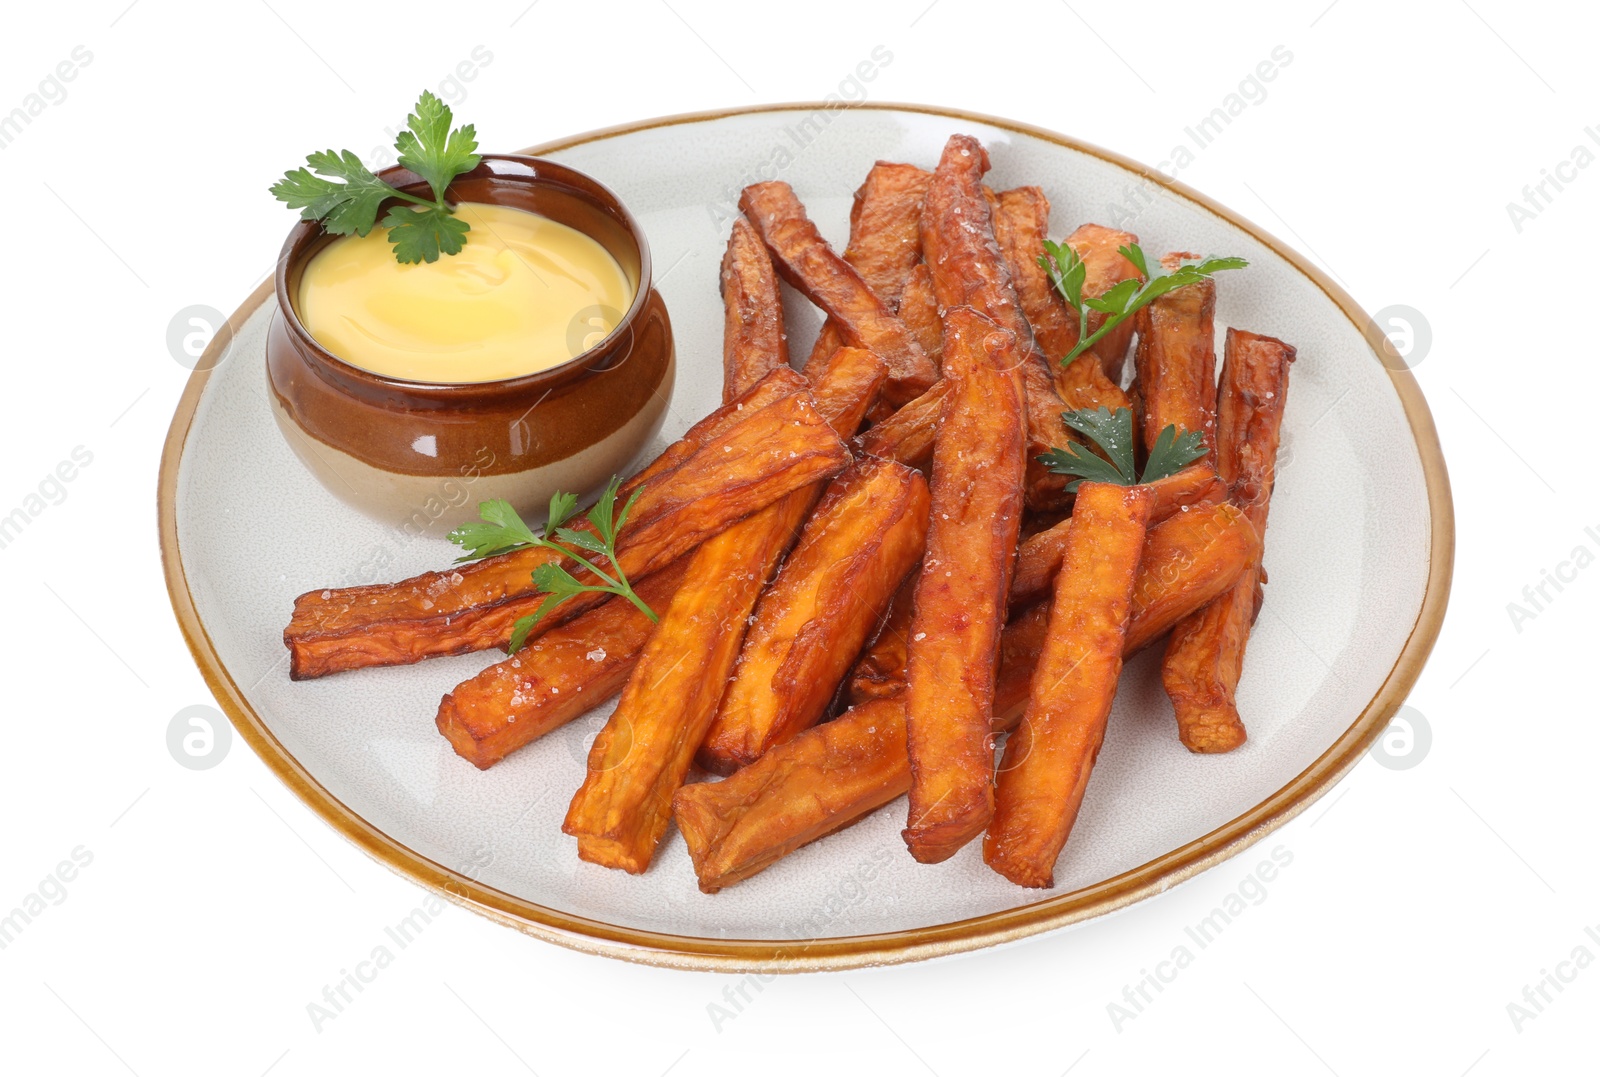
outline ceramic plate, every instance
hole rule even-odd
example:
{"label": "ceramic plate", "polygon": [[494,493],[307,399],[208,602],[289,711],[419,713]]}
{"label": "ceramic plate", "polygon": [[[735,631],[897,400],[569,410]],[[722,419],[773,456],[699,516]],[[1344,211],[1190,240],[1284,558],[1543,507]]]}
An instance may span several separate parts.
{"label": "ceramic plate", "polygon": [[[1129,663],[1084,808],[1049,893],[1018,889],[982,865],[977,842],[941,866],[918,865],[903,850],[903,800],[714,897],[699,893],[682,840],[672,833],[640,878],[582,863],[559,825],[607,705],[482,772],[455,756],[433,725],[439,697],[495,657],[478,654],[291,684],[280,634],[295,596],[310,589],[400,578],[450,562],[454,548],[360,516],[329,495],[297,462],[272,422],[263,369],[264,336],[274,301],[269,284],[244,303],[188,385],[169,433],[160,484],[162,544],[172,601],[197,662],[240,732],[275,772],[332,826],[393,868],[481,913],[567,946],[661,965],[786,971],[890,963],[973,949],[1072,924],[1159,892],[1241,850],[1310,805],[1357,762],[1409,690],[1436,636],[1448,592],[1454,537],[1447,478],[1430,415],[1408,371],[1381,358],[1382,336],[1347,295],[1293,251],[1223,207],[1128,160],[1047,131],[993,118],[912,107],[800,105],[670,118],[584,135],[532,150],[592,174],[620,194],[644,226],[677,335],[678,385],[655,452],[719,403],[722,316],[716,274],[740,187],[779,176],[793,185],[830,241],[843,248],[852,193],[877,158],[933,165],[951,132],[973,133],[989,147],[995,188],[1038,183],[1051,199],[1057,236],[1143,191],[1133,223],[1147,251],[1184,249],[1246,256],[1253,266],[1220,282],[1217,328],[1237,325],[1297,344],[1265,560],[1271,583],[1249,650],[1238,702],[1251,730],[1248,744],[1227,756],[1195,757],[1180,746],[1152,652]],[[788,323],[795,355],[806,356],[821,316],[791,294]],[[470,500],[494,495],[486,478]]]}

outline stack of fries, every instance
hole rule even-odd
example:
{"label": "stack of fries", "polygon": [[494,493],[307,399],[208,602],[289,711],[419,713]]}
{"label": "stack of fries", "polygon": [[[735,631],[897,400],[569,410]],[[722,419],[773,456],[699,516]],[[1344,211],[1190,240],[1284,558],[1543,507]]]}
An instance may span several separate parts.
{"label": "stack of fries", "polygon": [[[763,182],[745,189],[720,273],[725,312],[724,403],[622,488],[643,491],[617,544],[616,560],[660,622],[621,598],[585,593],[539,621],[525,648],[461,684],[440,702],[436,725],[458,754],[483,769],[618,694],[563,823],[584,861],[642,873],[675,819],[707,894],[748,877],[796,849],[909,793],[904,841],[917,861],[942,862],[981,834],[984,862],[1020,886],[1048,887],[1088,786],[1125,656],[1167,635],[1162,675],[1183,744],[1198,753],[1231,751],[1246,739],[1234,700],[1248,635],[1262,598],[1261,552],[1292,346],[1230,327],[1218,387],[1212,279],[1167,292],[1064,367],[1081,327],[1040,264],[1050,205],[1037,186],[994,193],[982,183],[989,159],[975,138],[953,135],[934,171],[880,161],[856,195],[845,254],[828,246],[786,182]],[[299,598],[285,635],[295,679],[506,646],[515,622],[542,603],[529,573],[560,553],[525,549],[391,585],[316,591]],[[1146,451],[1167,426],[1202,434],[1205,457],[1176,474],[1141,486],[1084,482],[1074,491],[1036,458],[1070,439],[1063,410],[1129,408]],[[1119,250],[1136,236],[1086,223],[1066,239],[1085,263],[1087,296],[1140,274]],[[779,278],[810,298],[828,317],[801,373],[791,370]],[[1122,388],[1129,349],[1136,369]]]}

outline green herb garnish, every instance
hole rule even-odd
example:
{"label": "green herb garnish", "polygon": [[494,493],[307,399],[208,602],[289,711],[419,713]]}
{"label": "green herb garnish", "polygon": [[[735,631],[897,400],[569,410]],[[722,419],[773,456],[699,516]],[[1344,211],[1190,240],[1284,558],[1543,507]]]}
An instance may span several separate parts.
{"label": "green herb garnish", "polygon": [[[606,592],[626,598],[655,623],[658,616],[634,591],[616,558],[616,540],[643,488],[636,489],[618,512],[615,505],[622,479],[614,476],[594,506],[584,515],[592,530],[564,526],[576,513],[577,495],[558,492],[551,498],[548,517],[541,534],[534,533],[507,500],[496,499],[479,503],[480,521],[465,524],[452,531],[448,538],[467,552],[457,562],[473,560],[525,548],[544,547],[572,559],[603,582],[599,585],[584,584],[558,563],[544,563],[534,569],[531,576],[539,592],[548,596],[535,612],[516,621],[508,646],[508,653],[517,653],[536,623],[567,599],[585,592]],[[608,562],[612,573],[603,572],[596,561]]]}
{"label": "green herb garnish", "polygon": [[1181,432],[1172,424],[1162,430],[1150,452],[1142,475],[1136,470],[1132,411],[1121,407],[1114,413],[1102,407],[1061,413],[1063,422],[1098,445],[1105,453],[1104,459],[1077,443],[1071,443],[1065,448],[1056,448],[1036,458],[1054,473],[1078,477],[1065,488],[1074,493],[1084,480],[1127,486],[1153,482],[1176,473],[1206,454],[1202,433],[1198,431]]}
{"label": "green herb garnish", "polygon": [[[1248,261],[1235,257],[1207,258],[1198,263],[1182,264],[1167,275],[1151,277],[1144,254],[1137,244],[1120,246],[1118,251],[1148,279],[1142,282],[1137,278],[1124,279],[1097,298],[1082,295],[1087,273],[1085,264],[1071,245],[1044,240],[1045,253],[1037,259],[1057,290],[1077,314],[1079,321],[1079,343],[1060,361],[1064,367],[1080,356],[1118,324],[1157,298],[1174,290],[1209,278],[1216,272],[1247,267]],[[1107,315],[1100,328],[1091,334],[1087,330],[1090,309]]]}
{"label": "green herb garnish", "polygon": [[309,154],[306,167],[291,170],[269,189],[275,197],[301,212],[302,220],[319,221],[332,234],[366,236],[377,223],[377,214],[386,200],[397,198],[413,204],[391,207],[382,221],[399,263],[435,262],[441,253],[454,255],[463,248],[470,225],[455,216],[455,208],[445,201],[445,192],[453,178],[476,167],[480,160],[473,124],[451,129],[452,111],[432,93],[424,90],[395,142],[399,164],[427,181],[435,198],[430,200],[396,189],[372,173],[353,152],[328,150]]}

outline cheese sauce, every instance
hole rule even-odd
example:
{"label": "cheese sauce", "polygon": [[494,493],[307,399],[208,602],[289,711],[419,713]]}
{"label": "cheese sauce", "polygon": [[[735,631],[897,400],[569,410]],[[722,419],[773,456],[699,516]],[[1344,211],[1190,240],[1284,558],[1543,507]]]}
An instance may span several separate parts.
{"label": "cheese sauce", "polygon": [[343,361],[383,376],[416,382],[457,383],[496,381],[526,375],[562,363],[593,346],[612,330],[632,301],[633,286],[624,270],[600,243],[576,229],[532,212],[493,204],[461,203],[456,212],[471,228],[462,251],[431,263],[399,264],[381,226],[364,237],[348,236],[337,239],[313,257],[302,273],[297,308],[303,325],[322,346]]}

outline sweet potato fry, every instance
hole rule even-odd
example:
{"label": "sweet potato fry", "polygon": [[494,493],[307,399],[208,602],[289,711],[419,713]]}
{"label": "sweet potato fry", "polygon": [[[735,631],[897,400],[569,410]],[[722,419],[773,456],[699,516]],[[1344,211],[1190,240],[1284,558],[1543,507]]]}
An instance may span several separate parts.
{"label": "sweet potato fry", "polygon": [[1006,258],[1017,295],[1040,349],[1053,369],[1059,367],[1059,360],[1077,344],[1078,322],[1038,262],[1049,234],[1050,203],[1041,188],[1026,186],[998,193],[994,222],[996,237]]}
{"label": "sweet potato fry", "polygon": [[[745,516],[794,491],[831,477],[849,463],[849,452],[815,408],[802,376],[780,367],[743,398],[713,414],[718,426],[729,411],[739,417],[718,436],[703,440],[692,452],[674,454],[675,466],[654,470],[619,541],[618,554],[630,579],[642,579]],[[535,547],[416,577],[395,584],[310,592],[296,600],[294,615],[283,636],[291,655],[291,677],[302,679],[365,666],[407,664],[424,658],[504,646],[515,622],[543,602],[531,581],[531,569],[556,557]],[[561,619],[569,619],[606,597],[590,595],[568,601]],[[771,396],[763,388],[773,382],[791,391],[757,409],[746,404]],[[559,623],[549,618],[539,626],[546,630]]]}
{"label": "sweet potato fry", "polygon": [[929,487],[920,473],[892,461],[867,457],[835,480],[807,524],[798,543],[770,589],[760,598],[733,677],[697,758],[703,769],[725,774],[746,765],[822,717],[852,661],[923,550],[928,524]]}
{"label": "sweet potato fry", "polygon": [[709,895],[755,874],[796,849],[859,818],[905,793],[910,778],[905,746],[904,706],[899,697],[863,703],[839,718],[803,733],[723,781],[698,783],[680,788],[673,800],[674,815],[687,844],[701,890]]}
{"label": "sweet potato fry", "polygon": [[[1012,579],[1011,600],[1013,609],[1048,595],[1062,562],[1070,523],[1069,518],[1022,541]],[[1176,513],[1193,507],[1221,502],[1226,495],[1226,487],[1206,464],[1197,464],[1148,485],[1153,495],[1149,524],[1151,530]]]}
{"label": "sweet potato fry", "polygon": [[1133,610],[1125,640],[1126,654],[1132,654],[1165,634],[1180,621],[1227,591],[1246,570],[1259,563],[1261,538],[1246,516],[1229,501],[1182,510],[1148,532],[1133,600]]}
{"label": "sweet potato fry", "polygon": [[[1260,556],[1259,534],[1234,504],[1215,501],[1214,486],[1202,498],[1172,512],[1166,519],[1149,527],[1135,591],[1134,610],[1127,636],[1130,654],[1164,634],[1185,616],[1198,610],[1227,590]],[[1048,596],[1062,563],[1069,520],[1022,542],[1011,590],[1011,607],[1014,612]],[[1161,505],[1159,492],[1151,514]]]}
{"label": "sweet potato fry", "polygon": [[[913,165],[878,161],[856,193],[852,207],[849,242],[843,256],[892,312],[897,310],[910,273],[920,261],[919,223],[923,198],[931,174]],[[831,319],[824,324],[808,362],[825,360],[832,351],[846,342],[837,324]]]}
{"label": "sweet potato fry", "polygon": [[[1201,431],[1211,460],[1215,460],[1216,369],[1214,339],[1215,281],[1206,279],[1162,295],[1135,315],[1139,331],[1135,360],[1142,413],[1140,424],[1143,445],[1152,446],[1161,430],[1170,424],[1182,431]],[[1162,260],[1168,268],[1197,256],[1174,252]]]}
{"label": "sweet potato fry", "polygon": [[[670,819],[671,798],[685,778],[725,690],[758,597],[822,493],[822,483],[792,493],[705,542],[692,556],[683,580],[639,656],[617,706],[591,748],[586,779],[571,802],[562,830],[578,839],[580,859],[635,873],[645,871]],[[846,348],[836,352],[817,381],[817,396],[842,433],[851,433],[886,379],[883,361],[865,350]]]}
{"label": "sweet potato fry", "polygon": [[[1106,376],[1099,356],[1090,352],[1080,356],[1066,367],[1056,366],[1054,376],[1055,386],[1067,410],[1077,410],[1104,407],[1113,412],[1122,408],[1132,409],[1133,405],[1128,394]],[[1075,432],[1065,431],[1079,441]]]}
{"label": "sweet potato fry", "polygon": [[[1248,635],[1259,606],[1261,571],[1259,563],[1246,570],[1226,593],[1176,626],[1167,646],[1162,669],[1163,684],[1173,704],[1181,741],[1193,752],[1209,753],[1230,751],[1247,738],[1235,701]],[[1296,349],[1279,340],[1229,328],[1226,339],[1217,425],[1219,467],[1243,513],[1264,538],[1289,370]]]}
{"label": "sweet potato fry", "polygon": [[[1134,234],[1090,222],[1079,227],[1065,241],[1084,260],[1086,272],[1083,295],[1098,298],[1116,284],[1129,278],[1143,279],[1137,268],[1120,253],[1119,247],[1138,242]],[[1126,319],[1089,350],[1100,358],[1106,378],[1113,384],[1120,384],[1134,325],[1133,319]],[[1088,320],[1089,333],[1097,332],[1107,316],[1103,312],[1091,311]]]}
{"label": "sweet potato fry", "polygon": [[852,706],[872,700],[898,695],[904,691],[906,650],[910,634],[916,584],[920,571],[920,565],[913,568],[893,598],[871,643],[861,654],[852,668],[846,689],[845,702]]}
{"label": "sweet potato fry", "polygon": [[714,713],[743,639],[746,618],[809,506],[792,495],[743,524],[712,539],[695,552],[683,581],[634,667],[616,708],[591,747],[585,780],[573,798],[561,829],[577,839],[581,859],[636,874],[645,871],[670,820],[670,800],[683,781]]}
{"label": "sweet potato fry", "polygon": [[907,727],[913,779],[905,839],[915,859],[929,864],[946,859],[986,826],[993,808],[991,723],[996,662],[1022,508],[1024,402],[1018,369],[1018,338],[970,308],[958,307],[945,312],[945,368],[953,386],[936,436],[927,552],[919,575],[907,662]]}
{"label": "sweet potato fry", "polygon": [[1148,488],[1084,482],[1077,492],[1063,566],[1056,580],[1047,639],[1036,669],[1027,710],[1020,727],[1008,737],[997,780],[995,813],[984,840],[984,861],[1011,882],[1030,887],[1052,887],[1054,864],[1073,827],[1103,738],[1121,670],[1124,640],[1152,497]]}
{"label": "sweet potato fry", "polygon": [[[459,753],[483,769],[510,752],[613,696],[623,688],[652,632],[653,624],[629,602],[611,601],[547,632],[515,656],[501,661],[460,685],[442,700],[435,722]],[[882,362],[870,353],[848,348],[839,350],[819,371],[814,393],[818,410],[835,429],[848,435],[860,422],[863,409],[876,395],[885,375]],[[664,609],[673,597],[693,555],[688,555],[637,585],[640,595],[654,609]],[[816,488],[787,495],[808,506]],[[729,529],[750,527],[761,513]]]}
{"label": "sweet potato fry", "polygon": [[746,218],[735,218],[721,267],[720,284],[725,311],[724,348],[724,404],[736,398],[773,370],[790,363],[778,280],[765,246]]}
{"label": "sweet potato fry", "polygon": [[859,453],[895,460],[912,467],[925,467],[932,459],[936,432],[949,394],[950,382],[942,379],[926,393],[898,409],[893,415],[856,437],[854,446]]}
{"label": "sweet potato fry", "polygon": [[772,253],[780,274],[834,319],[846,343],[876,352],[889,366],[890,378],[883,395],[893,403],[902,403],[926,391],[936,378],[934,366],[893,312],[856,270],[826,244],[787,182],[769,181],[745,188],[739,204]]}
{"label": "sweet potato fry", "polygon": [[919,263],[911,272],[901,296],[898,313],[902,321],[937,367],[942,358],[942,340],[937,298],[934,293],[931,270],[923,263]]}
{"label": "sweet potato fry", "polygon": [[[805,731],[724,780],[687,785],[674,798],[673,813],[687,843],[702,891],[710,894],[751,876],[799,847],[842,828],[904,794],[911,785],[903,697],[895,695],[858,704],[837,719]],[[1044,643],[1048,611],[1046,602],[1018,617],[1002,634],[1000,669],[996,679],[994,732],[1010,729],[1021,716],[1035,664]]]}
{"label": "sweet potato fry", "polygon": [[969,136],[953,135],[947,142],[924,201],[922,232],[924,258],[930,268],[937,300],[942,311],[968,305],[1015,335],[1026,402],[1025,428],[1027,435],[1026,468],[1028,505],[1035,508],[1057,507],[1070,502],[1064,477],[1052,474],[1034,459],[1067,438],[1060,416],[1063,404],[1053,388],[1043,353],[1039,351],[1015,290],[1007,262],[996,238],[988,194],[981,181],[990,164],[981,143]]}
{"label": "sweet potato fry", "polygon": [[[441,700],[435,723],[457,753],[481,769],[487,769],[505,756],[592,709],[622,689],[655,625],[629,601],[608,602],[544,634],[516,655],[498,662],[459,685]],[[639,583],[636,593],[654,609],[664,609],[674,595],[688,565],[688,555]]]}

